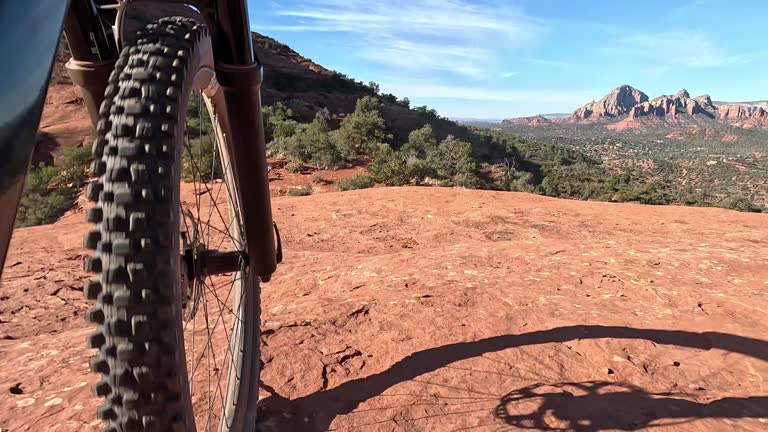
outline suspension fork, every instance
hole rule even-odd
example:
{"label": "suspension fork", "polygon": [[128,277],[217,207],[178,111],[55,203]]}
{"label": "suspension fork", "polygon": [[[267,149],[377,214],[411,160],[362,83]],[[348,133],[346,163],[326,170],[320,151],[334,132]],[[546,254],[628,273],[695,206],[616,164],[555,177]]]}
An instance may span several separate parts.
{"label": "suspension fork", "polygon": [[240,197],[248,247],[249,264],[262,281],[268,282],[276,269],[279,258],[275,240],[276,233],[272,216],[264,131],[261,108],[260,87],[263,80],[263,68],[253,48],[248,19],[248,10],[245,0],[223,0],[216,3],[215,20],[208,20],[213,24],[212,32],[216,62],[216,75],[223,94],[224,109],[220,118],[230,138],[226,140]]}
{"label": "suspension fork", "polygon": [[226,144],[233,170],[243,212],[242,216],[248,247],[249,266],[267,283],[276,269],[278,260],[275,239],[275,231],[272,215],[264,133],[261,111],[260,86],[262,79],[262,65],[257,61],[250,65],[239,66],[217,63],[216,72],[225,109],[219,114],[219,120],[229,134]]}
{"label": "suspension fork", "polygon": [[67,70],[74,84],[78,87],[94,127],[99,120],[99,108],[103,100],[109,76],[113,70],[118,54],[117,42],[112,31],[112,27],[104,21],[95,2],[91,0],[71,0],[63,25],[65,35],[72,57],[66,64]]}

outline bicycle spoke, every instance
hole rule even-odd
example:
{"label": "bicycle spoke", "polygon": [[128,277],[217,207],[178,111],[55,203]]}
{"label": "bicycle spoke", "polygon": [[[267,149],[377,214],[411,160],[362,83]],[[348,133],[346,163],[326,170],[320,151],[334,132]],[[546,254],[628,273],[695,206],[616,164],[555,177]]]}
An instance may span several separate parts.
{"label": "bicycle spoke", "polygon": [[[218,430],[220,415],[224,412],[231,394],[229,387],[238,385],[226,381],[239,365],[242,352],[234,350],[240,346],[246,323],[243,306],[245,298],[243,290],[247,282],[247,262],[241,262],[239,271],[222,276],[201,275],[199,256],[201,250],[243,250],[245,243],[239,198],[233,184],[231,165],[217,131],[218,119],[214,116],[209,116],[208,106],[200,95],[189,101],[197,104],[199,111],[195,117],[200,126],[184,142],[186,175],[190,177],[194,194],[194,208],[183,211],[183,227],[186,231],[188,244],[194,248],[192,252],[194,273],[190,283],[193,293],[188,310],[194,315],[188,318],[192,323],[183,327],[191,332],[191,349],[188,353],[189,387],[198,408],[196,414],[199,430]],[[225,199],[227,207],[223,209],[219,206]],[[197,337],[205,337],[206,341],[197,342]],[[197,324],[198,320],[206,329],[200,328]],[[198,319],[197,312],[206,314]],[[232,246],[225,246],[228,241]]]}
{"label": "bicycle spoke", "polygon": [[[211,369],[210,365],[211,361],[211,354],[213,350],[211,343],[212,343],[211,339],[209,322],[208,321],[208,312],[207,301],[204,296],[203,301],[203,309],[205,317],[206,329],[208,333],[208,337],[206,349],[207,355],[207,380],[208,410],[208,418],[210,421],[210,415],[213,409],[212,405],[212,401],[210,397],[211,389]],[[207,421],[204,430],[208,430],[209,423]]]}
{"label": "bicycle spoke", "polygon": [[194,375],[194,370],[192,369],[194,359],[195,351],[196,327],[196,314],[193,315],[192,342],[192,354],[190,357],[190,364],[191,373],[189,381],[190,390],[190,394],[193,394],[193,387],[194,379],[192,379]]}
{"label": "bicycle spoke", "polygon": [[[207,184],[204,184],[205,188],[204,194],[205,193],[213,200],[213,196],[210,189]],[[230,232],[228,227],[226,223],[224,223],[227,236],[234,241],[235,239]],[[217,205],[216,207],[216,211],[223,222],[226,220],[219,210]],[[202,221],[200,217],[200,207],[198,204],[198,216],[197,220]],[[199,168],[193,160],[192,162],[199,174]]]}
{"label": "bicycle spoke", "polygon": [[[206,430],[210,422],[213,411],[213,405],[217,396],[221,390],[221,375],[214,377],[216,382],[216,386],[213,397],[209,399],[209,407],[210,407],[206,423]],[[212,355],[213,359],[214,371],[219,370],[218,363],[216,359],[216,351],[213,347],[213,338],[211,329],[208,327],[208,347],[210,355]],[[204,302],[206,316],[208,315],[207,300]],[[225,404],[222,397],[222,410]],[[230,349],[228,347],[225,357],[229,353]],[[210,386],[210,368],[209,370],[209,388]],[[207,317],[205,322],[208,322]],[[209,389],[209,395],[210,393],[210,387]]]}
{"label": "bicycle spoke", "polygon": [[[217,155],[216,155],[218,147],[215,142],[212,141],[208,135],[209,141],[213,146],[213,155],[211,165],[210,177],[209,181],[212,182],[215,180],[215,176],[216,170],[215,172],[216,165]],[[218,193],[215,198],[211,197],[212,201],[211,206],[209,209],[207,224],[209,228],[209,236],[210,234],[210,220],[212,216],[213,212],[212,206],[216,206],[218,198]]]}
{"label": "bicycle spoke", "polygon": [[[223,317],[220,315],[216,320],[214,323],[212,331],[213,330],[214,332],[220,321],[224,322],[223,321]],[[229,299],[232,292],[232,287],[235,285],[233,284],[229,291],[224,303],[228,302]],[[196,364],[194,369],[196,370],[197,366],[199,366],[199,364],[200,360],[199,359],[197,364]],[[238,305],[238,311],[240,306],[241,305]],[[238,321],[242,321],[239,318]]]}

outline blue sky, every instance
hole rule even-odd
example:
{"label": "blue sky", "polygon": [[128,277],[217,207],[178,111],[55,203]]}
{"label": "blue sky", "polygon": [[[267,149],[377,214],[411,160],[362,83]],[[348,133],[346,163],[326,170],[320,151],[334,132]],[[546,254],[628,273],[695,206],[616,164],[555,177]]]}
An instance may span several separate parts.
{"label": "blue sky", "polygon": [[685,0],[679,1],[645,0],[637,2],[550,0],[387,0],[249,0],[252,29],[286,43],[299,53],[328,68],[337,70],[359,80],[379,82],[382,91],[409,98],[415,106],[425,104],[450,117],[500,118],[556,112],[568,112],[624,83],[634,86],[653,97],[686,88],[694,96],[707,92],[716,100],[740,101],[768,99],[768,48],[764,41],[765,20],[768,15],[768,2],[761,0]]}

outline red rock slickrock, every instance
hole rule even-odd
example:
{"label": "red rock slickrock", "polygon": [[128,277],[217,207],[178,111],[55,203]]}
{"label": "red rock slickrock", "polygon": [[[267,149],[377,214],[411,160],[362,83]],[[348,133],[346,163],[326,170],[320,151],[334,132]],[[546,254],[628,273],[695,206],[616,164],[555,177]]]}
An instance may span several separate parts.
{"label": "red rock slickrock", "polygon": [[40,130],[49,134],[56,141],[59,146],[68,147],[84,144],[90,146],[91,140],[91,122],[83,103],[75,86],[68,84],[54,84],[49,87],[40,126]]}
{"label": "red rock slickrock", "polygon": [[[286,260],[262,291],[263,382],[261,412],[263,430],[296,431],[341,431],[650,430],[666,432],[765,432],[768,419],[768,216],[717,209],[651,206],[561,200],[525,194],[440,188],[378,188],[360,191],[274,198],[274,213],[283,235]],[[89,391],[97,377],[87,371],[91,353],[83,342],[91,328],[81,317],[88,306],[82,295],[82,236],[88,228],[81,210],[72,211],[54,225],[20,229],[15,233],[0,296],[0,427],[4,431],[97,431],[94,413],[100,402]],[[182,198],[194,201],[193,191],[185,186]]]}

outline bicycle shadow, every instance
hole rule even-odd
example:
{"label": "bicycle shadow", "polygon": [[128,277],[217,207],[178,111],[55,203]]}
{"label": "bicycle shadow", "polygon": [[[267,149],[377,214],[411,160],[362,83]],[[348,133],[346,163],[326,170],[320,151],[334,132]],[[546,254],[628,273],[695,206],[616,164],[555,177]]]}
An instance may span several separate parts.
{"label": "bicycle shadow", "polygon": [[671,393],[651,393],[630,384],[598,381],[580,383],[536,384],[512,391],[502,397],[494,412],[494,417],[504,424],[520,429],[530,429],[542,431],[570,430],[584,432],[596,432],[614,430],[633,431],[652,427],[677,425],[690,422],[694,419],[715,418],[757,418],[768,417],[768,396],[738,397],[728,397],[703,403],[677,397],[683,395]]}
{"label": "bicycle shadow", "polygon": [[[318,392],[293,400],[287,400],[267,385],[262,386],[272,394],[260,403],[260,415],[265,425],[270,425],[276,429],[266,428],[266,430],[287,430],[326,431],[335,417],[354,411],[359,404],[381,394],[386,390],[396,385],[462,360],[517,347],[571,341],[577,339],[641,339],[664,345],[673,345],[705,350],[716,349],[742,354],[759,360],[768,361],[768,341],[719,332],[706,332],[700,333],[674,330],[640,329],[616,326],[577,325],[514,335],[502,335],[475,341],[450,344],[417,352],[395,363],[388,369],[370,376],[346,382],[334,388]],[[732,405],[732,401],[721,405],[712,405],[720,413],[727,417],[733,415],[726,409]],[[639,394],[634,394],[637,399],[644,397]]]}

